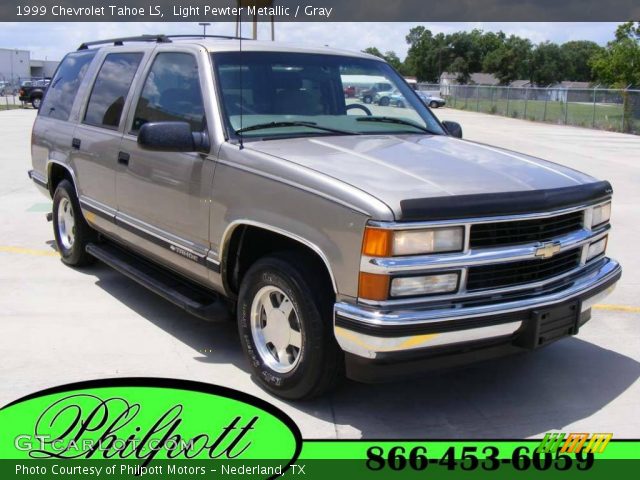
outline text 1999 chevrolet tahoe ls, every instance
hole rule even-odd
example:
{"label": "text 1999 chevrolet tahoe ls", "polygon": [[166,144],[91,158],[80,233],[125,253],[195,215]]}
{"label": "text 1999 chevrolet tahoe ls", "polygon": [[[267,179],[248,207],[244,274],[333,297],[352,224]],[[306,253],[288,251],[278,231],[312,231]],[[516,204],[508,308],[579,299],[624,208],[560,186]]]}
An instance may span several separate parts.
{"label": "text 1999 chevrolet tahoe ls", "polygon": [[[52,197],[55,240],[65,264],[80,266],[96,257],[199,317],[219,318],[226,307],[236,311],[241,342],[257,380],[266,388],[283,397],[297,399],[317,395],[332,387],[343,374],[366,382],[394,378],[430,367],[447,365],[540,346],[574,333],[590,318],[591,306],[612,289],[622,273],[619,264],[605,255],[610,223],[612,186],[574,170],[514,152],[462,140],[459,124],[438,121],[400,76],[385,62],[370,55],[326,49],[307,49],[260,42],[243,42],[241,52],[237,39],[207,39],[146,36],[85,44],[63,59],[43,101],[33,129],[31,179]],[[406,98],[405,109],[363,103],[357,98],[344,98],[343,74],[384,78]]]}

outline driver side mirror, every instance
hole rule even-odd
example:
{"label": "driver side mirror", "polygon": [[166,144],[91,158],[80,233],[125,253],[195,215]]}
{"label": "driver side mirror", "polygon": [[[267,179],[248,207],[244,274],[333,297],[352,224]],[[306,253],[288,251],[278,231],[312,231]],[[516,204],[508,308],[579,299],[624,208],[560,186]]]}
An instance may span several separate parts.
{"label": "driver side mirror", "polygon": [[462,138],[463,136],[462,128],[460,124],[456,122],[450,121],[443,121],[442,123],[448,133],[452,136],[458,138]]}
{"label": "driver side mirror", "polygon": [[210,143],[206,133],[196,132],[191,132],[191,126],[186,122],[149,122],[142,125],[138,135],[138,144],[143,148],[148,150],[182,152],[197,152],[208,153],[210,149]]}

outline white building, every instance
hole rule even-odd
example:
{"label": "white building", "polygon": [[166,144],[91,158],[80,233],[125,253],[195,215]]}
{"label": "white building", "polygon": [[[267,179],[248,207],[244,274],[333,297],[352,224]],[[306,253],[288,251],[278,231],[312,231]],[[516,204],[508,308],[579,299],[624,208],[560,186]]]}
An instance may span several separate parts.
{"label": "white building", "polygon": [[31,51],[13,48],[0,48],[0,81],[7,81],[11,83],[18,83],[25,79],[33,78],[51,77],[60,61],[43,60],[31,59]]}
{"label": "white building", "polygon": [[27,78],[31,76],[30,63],[30,52],[26,50],[14,49],[0,48],[0,80],[10,81],[20,78]]}

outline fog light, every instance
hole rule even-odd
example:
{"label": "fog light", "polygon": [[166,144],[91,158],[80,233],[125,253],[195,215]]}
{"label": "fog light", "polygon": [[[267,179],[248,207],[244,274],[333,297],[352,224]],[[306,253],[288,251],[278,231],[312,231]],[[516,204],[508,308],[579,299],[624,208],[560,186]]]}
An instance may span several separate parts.
{"label": "fog light", "polygon": [[390,292],[392,297],[400,297],[425,295],[454,292],[458,289],[459,277],[459,272],[443,274],[394,278],[391,283],[391,288]]}
{"label": "fog light", "polygon": [[611,212],[611,202],[593,208],[591,227],[596,227],[608,222],[610,220]]}
{"label": "fog light", "polygon": [[589,246],[587,254],[587,261],[588,261],[602,254],[606,251],[607,242],[608,240],[608,236],[605,237],[598,241],[591,243]]}

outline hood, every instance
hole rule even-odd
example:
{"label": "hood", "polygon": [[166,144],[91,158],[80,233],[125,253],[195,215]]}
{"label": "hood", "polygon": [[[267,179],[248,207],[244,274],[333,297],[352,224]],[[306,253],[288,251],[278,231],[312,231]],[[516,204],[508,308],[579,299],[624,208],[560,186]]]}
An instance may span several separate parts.
{"label": "hood", "polygon": [[369,135],[365,136],[348,136],[314,137],[261,141],[246,143],[245,147],[292,162],[331,177],[373,195],[389,206],[397,218],[402,218],[401,202],[408,200],[512,192],[525,192],[577,186],[594,182],[593,178],[569,168],[543,160],[495,147],[446,136],[432,135]]}

